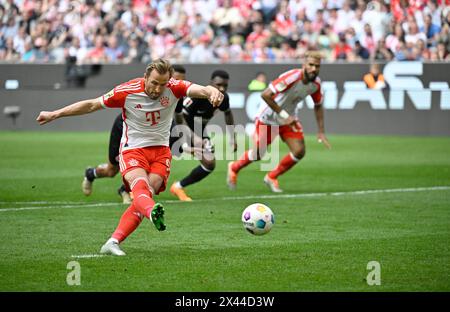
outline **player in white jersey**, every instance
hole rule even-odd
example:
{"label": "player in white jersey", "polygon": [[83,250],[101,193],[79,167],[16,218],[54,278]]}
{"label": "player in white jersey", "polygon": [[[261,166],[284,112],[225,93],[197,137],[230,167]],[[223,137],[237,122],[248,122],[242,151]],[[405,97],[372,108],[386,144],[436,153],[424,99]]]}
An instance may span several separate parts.
{"label": "player in white jersey", "polygon": [[171,154],[169,146],[170,129],[174,112],[178,99],[184,96],[195,98],[207,98],[214,107],[220,105],[224,96],[219,90],[211,86],[202,86],[183,80],[172,79],[173,69],[168,60],[158,59],[147,66],[144,77],[135,79],[116,87],[106,94],[98,98],[81,101],[52,112],[41,111],[36,120],[42,125],[61,117],[86,114],[108,107],[122,109],[123,122],[124,126],[121,142],[119,165],[125,185],[134,193],[134,200],[122,216],[118,226],[110,238],[101,248],[101,253],[121,256],[125,254],[118,245],[134,231],[145,217],[151,220],[158,231],[164,231],[166,227],[164,220],[164,210],[161,204],[155,203],[152,197],[165,189],[170,170]]}
{"label": "player in white jersey", "polygon": [[[123,132],[123,121],[122,114],[119,113],[114,122],[110,133],[109,150],[109,159],[108,163],[101,164],[95,167],[90,167],[85,170],[85,174],[81,185],[83,193],[87,196],[91,195],[93,188],[93,184],[95,180],[107,177],[114,178],[120,170],[119,168],[120,144]],[[131,205],[132,197],[132,193],[127,192],[124,184],[122,184],[118,190],[118,194],[121,196],[123,204]],[[173,77],[177,80],[186,80],[186,71],[184,67],[180,65],[173,65],[174,70]],[[178,138],[171,136],[170,141],[170,148],[175,143]],[[182,106],[183,99],[180,99],[177,105]]]}
{"label": "player in white jersey", "polygon": [[306,52],[305,61],[301,69],[294,69],[286,72],[270,83],[269,87],[263,91],[262,96],[264,103],[261,111],[255,122],[254,148],[246,151],[237,161],[228,163],[227,183],[230,189],[234,189],[236,185],[238,172],[252,162],[260,160],[266,152],[267,148],[279,133],[281,138],[289,147],[290,153],[283,158],[276,168],[265,175],[264,181],[273,192],[282,192],[277,177],[293,167],[305,154],[305,145],[302,127],[295,114],[297,104],[311,95],[314,102],[314,110],[318,127],[318,142],[324,144],[327,148],[331,147],[324,133],[324,114],[322,105],[323,97],[320,84],[319,74],[321,59],[320,52]]}

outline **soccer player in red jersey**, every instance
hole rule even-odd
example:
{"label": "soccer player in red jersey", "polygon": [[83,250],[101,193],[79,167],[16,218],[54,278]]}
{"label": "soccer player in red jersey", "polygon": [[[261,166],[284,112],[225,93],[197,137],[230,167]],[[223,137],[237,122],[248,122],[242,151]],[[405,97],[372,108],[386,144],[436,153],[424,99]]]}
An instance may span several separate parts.
{"label": "soccer player in red jersey", "polygon": [[134,198],[132,203],[122,216],[116,229],[109,240],[101,247],[101,254],[126,255],[118,245],[139,226],[144,217],[150,219],[158,231],[164,231],[166,227],[164,220],[164,209],[160,203],[155,203],[153,196],[165,190],[170,171],[171,157],[169,146],[170,129],[174,112],[178,99],[185,96],[196,98],[207,98],[214,107],[220,105],[224,97],[219,90],[211,86],[202,86],[183,80],[176,80],[172,78],[173,68],[167,60],[157,59],[147,66],[144,77],[135,79],[117,86],[109,92],[98,98],[80,101],[55,111],[41,111],[36,120],[42,125],[61,117],[87,114],[105,108],[121,108],[124,126],[120,150],[119,166],[125,185],[133,192]]}
{"label": "soccer player in red jersey", "polygon": [[[123,132],[123,120],[121,112],[116,118],[110,133],[109,150],[109,159],[108,163],[101,164],[95,167],[90,167],[85,170],[85,174],[82,183],[82,191],[87,196],[91,195],[93,187],[93,182],[97,179],[108,177],[113,178],[120,171],[119,166],[119,161],[121,141]],[[132,198],[132,194],[127,191],[123,182],[118,190],[118,194],[121,196],[123,204],[131,204]],[[186,71],[184,67],[180,65],[173,65],[174,72],[173,73],[173,78],[177,80],[186,80]],[[171,136],[169,145],[172,149],[172,146],[175,142],[177,138]],[[177,105],[178,106],[182,107],[183,98],[180,98]]]}
{"label": "soccer player in red jersey", "polygon": [[293,69],[282,74],[275,80],[262,92],[263,106],[255,122],[254,143],[254,148],[246,151],[237,161],[228,163],[227,182],[230,189],[234,189],[236,185],[238,172],[252,162],[260,160],[266,152],[267,148],[279,134],[282,140],[288,145],[290,153],[283,158],[276,168],[265,175],[264,181],[272,191],[277,193],[281,192],[277,178],[295,165],[305,154],[305,144],[302,126],[295,116],[297,104],[311,96],[314,102],[314,110],[318,127],[317,141],[324,144],[327,148],[331,148],[324,132],[324,113],[322,105],[323,99],[320,82],[319,73],[321,62],[320,52],[310,51],[305,54],[305,61],[301,69]]}

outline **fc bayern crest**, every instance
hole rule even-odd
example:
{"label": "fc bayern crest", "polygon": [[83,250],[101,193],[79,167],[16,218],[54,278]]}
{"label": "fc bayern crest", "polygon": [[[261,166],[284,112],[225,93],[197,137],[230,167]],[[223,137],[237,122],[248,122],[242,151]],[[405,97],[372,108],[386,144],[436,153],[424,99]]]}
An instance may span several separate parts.
{"label": "fc bayern crest", "polygon": [[165,96],[164,96],[160,98],[160,104],[164,107],[168,106],[170,102],[169,101],[169,97]]}
{"label": "fc bayern crest", "polygon": [[133,158],[128,161],[129,166],[134,167],[134,166],[138,166],[139,165],[139,161]]}

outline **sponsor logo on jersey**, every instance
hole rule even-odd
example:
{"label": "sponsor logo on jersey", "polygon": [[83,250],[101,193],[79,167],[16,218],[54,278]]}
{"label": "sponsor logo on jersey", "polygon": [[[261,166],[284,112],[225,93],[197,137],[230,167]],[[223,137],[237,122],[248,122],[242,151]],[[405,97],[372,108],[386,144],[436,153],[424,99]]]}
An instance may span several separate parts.
{"label": "sponsor logo on jersey", "polygon": [[135,107],[135,109],[142,109],[142,108],[141,104],[137,104]]}
{"label": "sponsor logo on jersey", "polygon": [[160,104],[164,107],[168,106],[170,104],[169,97],[165,96],[162,96],[159,101],[160,101]]}

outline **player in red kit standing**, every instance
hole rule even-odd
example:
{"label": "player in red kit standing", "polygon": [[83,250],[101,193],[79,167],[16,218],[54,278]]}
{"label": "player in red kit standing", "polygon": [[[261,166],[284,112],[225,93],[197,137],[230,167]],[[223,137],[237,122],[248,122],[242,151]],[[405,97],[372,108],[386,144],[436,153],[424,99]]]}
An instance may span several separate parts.
{"label": "player in red kit standing", "polygon": [[295,165],[305,154],[305,147],[304,136],[301,124],[295,116],[295,111],[298,103],[310,96],[314,102],[314,110],[318,127],[318,142],[324,144],[327,148],[331,147],[324,133],[324,114],[322,105],[323,97],[321,89],[320,80],[318,76],[321,62],[321,56],[319,52],[306,52],[305,61],[301,69],[294,69],[286,72],[270,83],[269,87],[263,91],[262,96],[264,104],[255,124],[254,141],[254,148],[245,152],[238,161],[228,163],[227,183],[230,189],[234,189],[236,185],[238,172],[252,162],[260,160],[266,152],[267,148],[279,134],[282,140],[288,145],[290,153],[283,158],[276,168],[265,175],[264,181],[273,192],[281,192],[277,178]]}
{"label": "player in red kit standing", "polygon": [[223,94],[217,89],[211,86],[202,86],[183,80],[172,79],[173,69],[168,60],[158,59],[147,66],[144,77],[135,79],[117,86],[106,94],[98,98],[81,101],[52,112],[42,111],[36,119],[41,125],[61,117],[86,114],[105,108],[121,108],[124,126],[120,149],[119,167],[125,184],[134,194],[134,200],[122,216],[116,229],[109,240],[101,247],[101,254],[126,255],[118,245],[139,226],[144,217],[150,219],[159,231],[164,231],[166,227],[164,220],[164,210],[161,204],[154,202],[153,196],[165,190],[170,171],[171,157],[169,146],[170,129],[174,112],[178,99],[185,96],[196,98],[207,98],[213,106],[219,106],[223,99]]}

